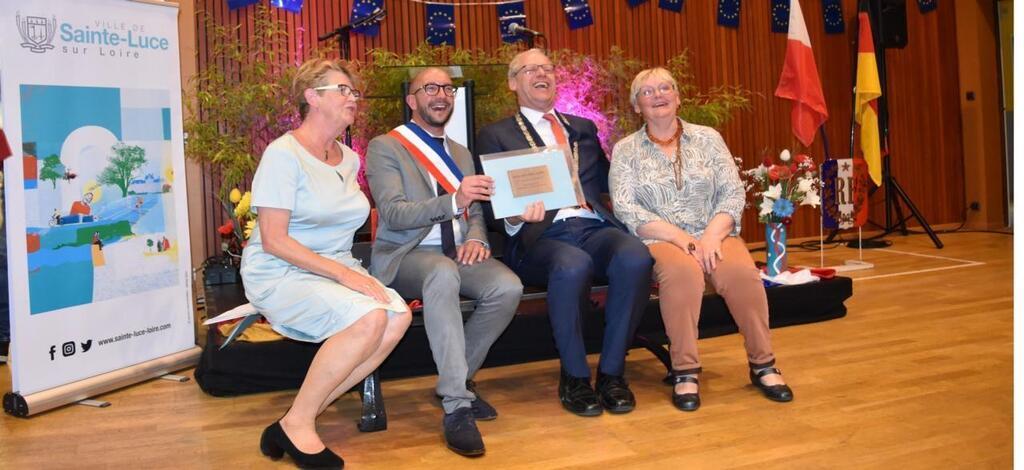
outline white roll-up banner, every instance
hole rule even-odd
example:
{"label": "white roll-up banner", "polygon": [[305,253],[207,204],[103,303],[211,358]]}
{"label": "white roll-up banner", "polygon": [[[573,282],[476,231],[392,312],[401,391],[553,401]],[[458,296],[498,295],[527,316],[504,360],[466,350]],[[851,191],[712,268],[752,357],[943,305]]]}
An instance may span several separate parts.
{"label": "white roll-up banner", "polygon": [[12,383],[15,394],[28,395],[195,348],[183,146],[177,7],[120,0],[4,0],[0,2],[0,92],[4,128],[14,155],[4,161],[9,286],[12,323]]}

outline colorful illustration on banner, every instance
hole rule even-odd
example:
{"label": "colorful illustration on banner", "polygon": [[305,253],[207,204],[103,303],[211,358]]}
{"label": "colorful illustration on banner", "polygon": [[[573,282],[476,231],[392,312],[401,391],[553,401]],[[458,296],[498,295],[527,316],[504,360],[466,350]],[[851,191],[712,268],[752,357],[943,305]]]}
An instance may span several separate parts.
{"label": "colorful illustration on banner", "polygon": [[30,313],[38,314],[177,285],[179,276],[171,155],[170,95],[167,91],[151,90],[38,85],[21,85],[20,90],[25,191],[25,206]]}

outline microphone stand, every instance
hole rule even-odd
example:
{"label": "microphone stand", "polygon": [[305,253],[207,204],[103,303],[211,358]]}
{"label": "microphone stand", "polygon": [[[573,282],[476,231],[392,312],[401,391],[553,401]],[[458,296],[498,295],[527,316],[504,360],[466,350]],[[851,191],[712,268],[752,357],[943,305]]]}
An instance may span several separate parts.
{"label": "microphone stand", "polygon": [[[354,23],[344,25],[328,33],[318,37],[318,41],[325,41],[337,36],[339,56],[344,61],[351,62],[351,33],[352,29],[380,22],[386,14],[384,10],[378,9],[368,16],[358,20]],[[352,142],[350,129],[346,129],[344,140],[345,144],[350,147]]]}

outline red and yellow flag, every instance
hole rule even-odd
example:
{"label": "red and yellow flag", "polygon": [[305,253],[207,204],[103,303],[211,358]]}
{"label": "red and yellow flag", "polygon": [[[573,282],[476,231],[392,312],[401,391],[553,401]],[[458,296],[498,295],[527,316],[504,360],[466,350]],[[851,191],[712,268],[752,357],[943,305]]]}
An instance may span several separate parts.
{"label": "red and yellow flag", "polygon": [[863,156],[868,166],[870,176],[876,185],[881,185],[882,176],[881,149],[878,116],[878,99],[882,94],[875,54],[873,37],[868,12],[863,11],[858,14],[859,26],[857,73],[855,88],[855,104],[854,108],[855,120],[860,126],[860,145]]}

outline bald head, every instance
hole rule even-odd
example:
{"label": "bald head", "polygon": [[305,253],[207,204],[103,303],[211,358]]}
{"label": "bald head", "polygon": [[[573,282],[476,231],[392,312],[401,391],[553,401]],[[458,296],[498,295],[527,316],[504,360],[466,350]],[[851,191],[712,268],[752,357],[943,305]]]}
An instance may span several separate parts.
{"label": "bald head", "polygon": [[410,82],[410,91],[416,90],[427,83],[447,84],[451,84],[451,79],[450,75],[446,69],[439,67],[432,66],[421,69],[415,74]]}
{"label": "bald head", "polygon": [[454,96],[450,96],[445,92],[445,88],[451,89],[452,85],[451,77],[445,69],[437,67],[428,67],[419,71],[412,79],[406,100],[407,104],[413,112],[413,121],[435,136],[443,135],[445,125],[451,116],[454,105]]}

